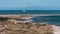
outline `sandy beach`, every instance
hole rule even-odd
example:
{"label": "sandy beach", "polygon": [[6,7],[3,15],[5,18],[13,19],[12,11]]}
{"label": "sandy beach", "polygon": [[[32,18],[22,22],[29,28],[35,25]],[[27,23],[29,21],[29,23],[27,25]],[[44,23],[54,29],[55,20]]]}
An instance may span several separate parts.
{"label": "sandy beach", "polygon": [[[56,26],[56,25],[50,25],[46,23],[46,24],[43,23],[43,24],[37,24],[37,23],[32,22],[30,23],[30,21],[27,20],[27,21],[19,21],[19,22],[15,19],[18,18],[19,20],[20,18],[24,20],[25,19],[29,18],[30,16],[21,16],[21,15],[0,15],[0,19],[4,19],[4,20],[0,21],[0,30],[2,31],[0,32],[1,34],[20,34],[21,33],[21,34],[60,34],[60,26]],[[8,18],[8,20],[5,19]],[[17,26],[19,26],[18,28]],[[8,29],[6,30],[6,29]],[[4,32],[6,32],[4,33]],[[12,18],[12,19],[11,19]],[[5,21],[4,20],[5,20]],[[17,32],[18,31],[18,32]],[[8,32],[8,33],[7,33]]]}
{"label": "sandy beach", "polygon": [[[19,16],[19,18],[18,19],[20,19],[21,18],[23,21],[22,22],[17,22],[18,20],[14,19],[17,18],[17,16],[12,17],[11,16],[9,17],[9,15],[4,17],[2,16],[0,17],[0,34],[53,34],[53,29],[52,29],[52,26],[49,25],[47,24],[38,24],[34,22],[30,22],[29,21],[28,22],[24,20],[27,20],[26,18],[29,18],[29,16]],[[24,19],[22,19],[23,17]],[[14,17],[16,17],[14,18]],[[13,18],[11,19],[11,18]],[[7,17],[8,17],[8,18]],[[20,20],[19,20],[20,21]]]}

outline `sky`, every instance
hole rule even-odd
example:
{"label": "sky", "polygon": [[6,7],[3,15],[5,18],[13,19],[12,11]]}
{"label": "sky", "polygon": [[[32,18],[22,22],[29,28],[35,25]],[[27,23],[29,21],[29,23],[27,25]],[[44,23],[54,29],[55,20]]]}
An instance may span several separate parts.
{"label": "sky", "polygon": [[19,10],[23,9],[32,10],[60,10],[60,0],[0,0],[0,10]]}

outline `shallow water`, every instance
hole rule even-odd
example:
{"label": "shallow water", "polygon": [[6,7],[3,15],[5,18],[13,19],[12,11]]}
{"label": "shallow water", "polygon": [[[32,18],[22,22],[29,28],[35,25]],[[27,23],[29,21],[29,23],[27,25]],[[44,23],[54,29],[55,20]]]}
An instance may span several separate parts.
{"label": "shallow water", "polygon": [[40,16],[33,18],[34,22],[41,23],[46,23],[46,22],[50,24],[59,25],[60,27],[60,16]]}

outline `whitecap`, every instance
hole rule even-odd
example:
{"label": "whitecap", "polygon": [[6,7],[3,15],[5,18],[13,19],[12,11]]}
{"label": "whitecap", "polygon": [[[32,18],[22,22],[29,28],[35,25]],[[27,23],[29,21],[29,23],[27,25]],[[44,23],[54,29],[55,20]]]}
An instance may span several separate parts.
{"label": "whitecap", "polygon": [[56,34],[60,34],[60,26],[53,25],[53,33]]}

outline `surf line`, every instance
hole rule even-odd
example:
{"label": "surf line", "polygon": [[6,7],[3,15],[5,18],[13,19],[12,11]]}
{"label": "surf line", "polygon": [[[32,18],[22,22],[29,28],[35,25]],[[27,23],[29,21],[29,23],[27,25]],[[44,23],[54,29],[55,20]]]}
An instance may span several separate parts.
{"label": "surf line", "polygon": [[53,29],[53,34],[60,34],[60,26],[55,26],[54,24]]}

